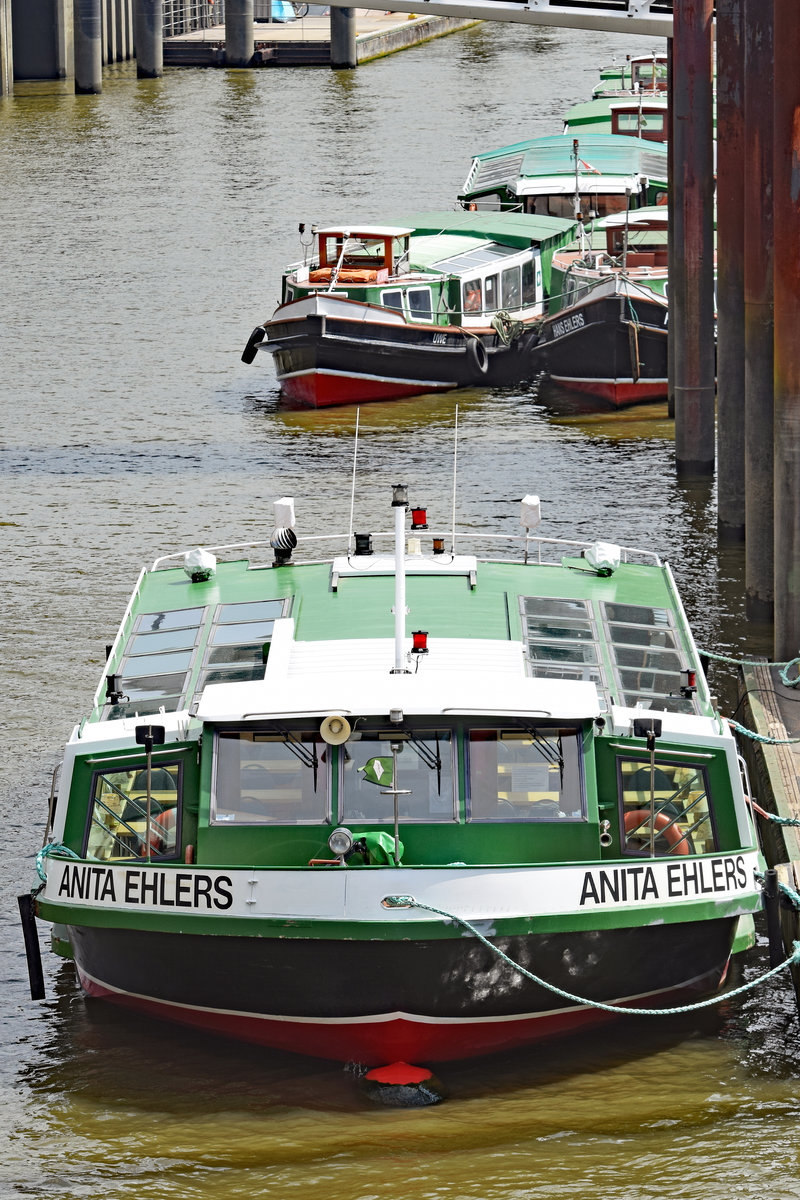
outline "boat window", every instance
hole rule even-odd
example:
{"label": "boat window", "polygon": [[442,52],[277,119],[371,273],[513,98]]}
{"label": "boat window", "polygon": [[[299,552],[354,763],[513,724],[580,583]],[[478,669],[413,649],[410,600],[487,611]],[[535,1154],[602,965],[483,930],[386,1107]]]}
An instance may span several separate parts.
{"label": "boat window", "polygon": [[537,282],[541,281],[536,279],[539,272],[537,264],[531,259],[524,261],[522,268],[522,300],[524,305],[534,304],[537,299]]}
{"label": "boat window", "polygon": [[[545,597],[520,597],[524,643],[527,651],[527,671],[536,678],[567,679],[591,682],[604,690],[604,679],[601,665],[597,630],[588,601]],[[607,708],[606,693],[602,690],[597,693],[602,707]]]}
{"label": "boat window", "polygon": [[116,704],[106,704],[103,711],[103,719],[116,719],[136,714],[145,715],[154,713],[162,706],[170,712],[182,707],[190,670],[193,665],[205,613],[204,606],[167,612],[153,612],[139,614],[123,647],[117,672],[122,676],[124,699]]}
{"label": "boat window", "polygon": [[468,819],[472,821],[532,821],[575,820],[584,817],[584,802],[580,760],[580,743],[576,729],[531,729],[471,730],[469,734],[469,782]]}
{"label": "boat window", "polygon": [[697,711],[696,700],[682,696],[680,691],[683,681],[682,672],[685,666],[667,608],[607,603],[602,605],[610,650],[621,693],[619,702],[629,707],[691,713]]}
{"label": "boat window", "polygon": [[389,730],[362,732],[361,737],[349,740],[343,748],[341,774],[339,820],[352,823],[381,823],[394,821],[394,796],[385,793],[392,787],[393,764],[392,743],[402,746],[397,758],[397,788],[405,793],[398,796],[400,821],[455,821],[456,812],[451,730],[427,730],[410,736]]}
{"label": "boat window", "polygon": [[278,732],[227,730],[217,734],[211,809],[211,824],[257,825],[262,824],[296,825],[325,823],[329,819],[328,802],[328,748],[316,732],[290,730]]}
{"label": "boat window", "polygon": [[[652,772],[652,792],[654,796],[654,851],[656,855],[680,857],[690,854],[712,853],[718,848],[712,822],[707,774],[704,766],[663,760],[659,757]],[[623,851],[630,854],[649,855],[651,835],[651,765],[649,759],[631,759],[619,758],[617,762]]]}
{"label": "boat window", "polygon": [[418,320],[433,321],[432,300],[432,293],[429,287],[423,288],[409,288],[406,293],[409,312],[410,316]]}
{"label": "boat window", "polygon": [[482,284],[480,279],[473,279],[462,283],[462,303],[464,312],[480,312],[482,309]]}
{"label": "boat window", "polygon": [[[147,852],[147,768],[140,763],[95,772],[92,778],[89,820],[83,848],[85,857],[105,861],[112,861],[145,857]],[[150,857],[165,858],[174,857],[180,844],[180,830],[181,764],[159,760],[152,765],[150,799]]]}
{"label": "boat window", "polygon": [[197,695],[206,685],[233,682],[244,682],[263,678],[267,651],[274,627],[274,621],[282,616],[288,606],[285,598],[266,601],[228,603],[219,605],[216,610],[196,691]]}
{"label": "boat window", "polygon": [[651,113],[644,114],[624,112],[612,113],[612,133],[639,136],[645,139],[663,140],[665,132],[665,113]]}
{"label": "boat window", "polygon": [[521,266],[514,266],[502,271],[502,308],[509,310],[520,308],[522,291],[521,280]]}
{"label": "boat window", "polygon": [[484,312],[493,312],[499,310],[499,276],[497,274],[486,277],[484,281]]}
{"label": "boat window", "polygon": [[403,294],[402,290],[395,290],[391,291],[386,291],[381,293],[381,302],[384,307],[390,308],[402,312],[403,308]]}

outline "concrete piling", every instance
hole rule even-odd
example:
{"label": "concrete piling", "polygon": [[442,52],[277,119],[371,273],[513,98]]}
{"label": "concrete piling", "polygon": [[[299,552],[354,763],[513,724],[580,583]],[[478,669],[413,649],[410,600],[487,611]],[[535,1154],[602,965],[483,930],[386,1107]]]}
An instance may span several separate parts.
{"label": "concrete piling", "polygon": [[225,25],[225,62],[227,67],[248,67],[252,62],[255,48],[254,27],[254,0],[226,0]]}
{"label": "concrete piling", "polygon": [[673,175],[671,182],[674,217],[676,280],[670,279],[670,336],[675,338],[675,435],[677,472],[701,477],[713,473],[715,454],[715,408],[713,216],[713,0],[684,0],[674,8],[672,101]]}
{"label": "concrete piling", "polygon": [[75,88],[76,94],[98,94],[102,92],[102,77],[103,57],[101,0],[74,0],[74,54]]}
{"label": "concrete piling", "polygon": [[355,9],[330,6],[330,35],[331,39],[330,50],[331,67],[335,69],[353,68],[357,66]]}
{"label": "concrete piling", "polygon": [[160,78],[163,74],[163,0],[134,0],[134,43],[138,78]]}

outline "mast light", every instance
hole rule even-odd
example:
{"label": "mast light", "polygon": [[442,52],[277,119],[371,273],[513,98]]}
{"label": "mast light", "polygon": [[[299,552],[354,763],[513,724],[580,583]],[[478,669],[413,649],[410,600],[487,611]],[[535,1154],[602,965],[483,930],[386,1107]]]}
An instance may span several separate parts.
{"label": "mast light", "polygon": [[411,653],[417,655],[428,654],[428,631],[414,631],[412,634],[412,648]]}

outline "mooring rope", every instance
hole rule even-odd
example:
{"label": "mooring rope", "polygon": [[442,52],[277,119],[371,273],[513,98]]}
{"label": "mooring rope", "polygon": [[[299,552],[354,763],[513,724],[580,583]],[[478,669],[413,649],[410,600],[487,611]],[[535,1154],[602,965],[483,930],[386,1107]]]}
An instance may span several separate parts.
{"label": "mooring rope", "polygon": [[[776,814],[771,813],[763,808],[754,800],[750,796],[745,796],[746,801],[757,815],[778,825],[789,826],[800,826],[800,819],[796,818],[782,817]],[[797,905],[800,909],[800,904]]]}
{"label": "mooring rope", "polygon": [[800,964],[800,941],[794,941],[792,953],[781,963],[758,978],[717,996],[690,1004],[668,1008],[635,1008],[620,1004],[610,1004],[582,997],[566,991],[536,975],[517,963],[484,936],[467,920],[449,912],[423,903],[410,896],[386,896],[383,901],[385,907],[412,907],[435,914],[460,925],[475,937],[511,968],[538,985],[563,998],[582,1005],[621,1015],[654,1016],[665,1016],[691,1012],[713,1005],[751,990],[792,964]]}
{"label": "mooring rope", "polygon": [[58,854],[73,859],[79,859],[80,856],[61,843],[52,842],[47,844],[37,853],[36,860],[36,870],[39,877],[46,884],[47,876],[44,867],[44,859],[53,854]]}
{"label": "mooring rope", "polygon": [[781,738],[777,738],[766,735],[760,734],[743,726],[731,718],[724,718],[732,729],[753,741],[764,744],[775,745],[784,745],[800,743],[800,737]]}
{"label": "mooring rope", "polygon": [[[794,688],[800,685],[800,656],[785,662],[768,662],[762,665],[778,667],[781,680],[787,687]],[[741,659],[708,651],[701,648],[698,652],[702,657],[741,666],[754,664],[752,659]],[[796,667],[798,674],[790,680],[788,673],[791,667]]]}

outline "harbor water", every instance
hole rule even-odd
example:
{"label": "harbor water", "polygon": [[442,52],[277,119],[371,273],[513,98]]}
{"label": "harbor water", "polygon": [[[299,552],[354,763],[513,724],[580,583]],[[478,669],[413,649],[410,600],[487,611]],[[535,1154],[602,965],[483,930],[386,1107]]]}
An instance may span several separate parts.
{"label": "harbor water", "polygon": [[[74,723],[86,712],[139,567],[171,549],[270,537],[273,498],[295,496],[299,534],[347,532],[356,411],[299,412],[282,409],[269,360],[246,367],[238,358],[251,329],[275,307],[281,266],[301,255],[297,223],[352,217],[385,220],[453,204],[473,152],[558,130],[567,106],[589,97],[601,64],[654,48],[642,38],[486,24],[348,73],[327,70],[171,71],[161,80],[138,81],[130,64],[107,71],[101,97],[76,97],[59,84],[28,85],[0,104],[0,217],[3,229],[0,334],[2,609],[0,744],[5,843],[0,914],[0,1200],[224,1200],[308,1196],[328,1200],[642,1200],[800,1197],[798,1149],[800,1051],[793,992],[782,976],[695,1019],[632,1018],[571,1041],[440,1069],[448,1100],[434,1109],[397,1111],[372,1107],[341,1066],[207,1038],[82,999],[70,965],[45,951],[46,1001],[30,1002],[15,898],[32,885],[53,769]],[[437,524],[450,525],[453,501],[453,425],[458,403],[457,524],[462,528],[518,532],[518,498],[530,491],[542,496],[544,536],[611,540],[660,551],[671,562],[701,647],[729,653],[769,650],[764,631],[746,623],[742,552],[717,546],[714,485],[676,481],[671,424],[660,406],[609,415],[588,414],[544,395],[533,382],[511,390],[471,392],[361,407],[355,529],[390,528],[390,484],[401,480]],[[762,930],[742,978],[758,977],[767,966]],[[712,683],[732,712],[731,686],[717,667]]]}

